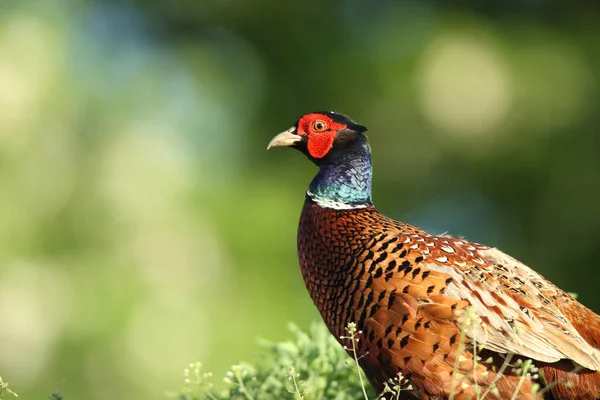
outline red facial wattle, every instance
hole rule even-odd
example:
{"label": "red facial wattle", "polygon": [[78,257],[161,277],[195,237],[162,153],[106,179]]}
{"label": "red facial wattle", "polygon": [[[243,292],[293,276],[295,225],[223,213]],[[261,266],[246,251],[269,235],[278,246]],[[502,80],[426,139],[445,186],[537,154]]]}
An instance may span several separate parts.
{"label": "red facial wattle", "polygon": [[[308,137],[308,141],[307,146],[310,156],[317,159],[325,157],[332,147],[335,139],[336,133],[341,129],[346,128],[346,125],[335,122],[329,116],[322,114],[315,113],[306,115],[298,122],[297,134]],[[318,131],[314,128],[317,121],[322,121],[326,125],[325,129]]]}
{"label": "red facial wattle", "polygon": [[335,131],[325,131],[323,132],[310,134],[307,145],[309,154],[314,158],[318,158],[317,159],[325,157],[331,148],[332,148],[335,137]]}

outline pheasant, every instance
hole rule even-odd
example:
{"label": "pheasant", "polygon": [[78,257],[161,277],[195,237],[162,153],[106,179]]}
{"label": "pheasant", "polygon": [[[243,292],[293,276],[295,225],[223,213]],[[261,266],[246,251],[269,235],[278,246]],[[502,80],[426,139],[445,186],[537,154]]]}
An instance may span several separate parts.
{"label": "pheasant", "polygon": [[[285,146],[298,149],[320,168],[308,189],[300,218],[297,240],[299,263],[306,286],[326,325],[342,345],[348,345],[345,329],[352,322],[357,328],[356,352],[361,367],[378,395],[383,393],[387,382],[400,374],[412,389],[399,392],[401,399],[600,399],[600,317],[526,265],[495,248],[444,235],[432,235],[414,226],[391,219],[377,211],[371,199],[372,173],[371,149],[363,127],[341,113],[315,112],[304,115],[292,127],[273,138],[267,148]],[[525,374],[519,367],[518,361],[531,360],[540,373]]]}

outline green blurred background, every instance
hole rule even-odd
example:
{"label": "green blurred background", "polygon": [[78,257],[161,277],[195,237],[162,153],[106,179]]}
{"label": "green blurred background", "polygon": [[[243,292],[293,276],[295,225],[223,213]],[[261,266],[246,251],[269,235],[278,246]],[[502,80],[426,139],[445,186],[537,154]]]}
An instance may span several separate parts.
{"label": "green blurred background", "polygon": [[69,399],[162,399],[165,391],[180,388],[186,363],[199,359],[218,376],[239,359],[253,360],[259,351],[256,338],[279,340],[289,337],[288,320],[305,327],[318,317],[302,281],[296,259],[295,233],[305,190],[316,169],[298,153],[288,150],[265,151],[268,141],[306,112],[324,109],[346,113],[369,128],[375,164],[374,200],[382,212],[437,233],[447,232],[498,247],[525,262],[599,312],[600,206],[600,21],[598,2],[524,0],[514,4],[501,1],[362,1],[200,0],[148,1],[0,0],[0,374],[23,399],[43,398],[57,388]]}

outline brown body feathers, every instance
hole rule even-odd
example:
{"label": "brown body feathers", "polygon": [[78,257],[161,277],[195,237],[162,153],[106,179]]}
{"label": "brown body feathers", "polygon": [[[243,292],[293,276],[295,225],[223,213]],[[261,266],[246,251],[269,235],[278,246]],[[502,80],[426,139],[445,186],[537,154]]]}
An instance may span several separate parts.
{"label": "brown body feathers", "polygon": [[[405,398],[447,399],[453,389],[456,399],[477,399],[473,370],[473,354],[470,348],[458,354],[461,324],[458,315],[470,305],[481,318],[481,324],[468,332],[484,347],[479,355],[484,359],[492,356],[493,364],[478,363],[476,384],[484,389],[494,380],[501,399],[511,399],[522,377],[507,368],[497,381],[496,374],[508,353],[514,354],[512,361],[531,359],[543,373],[542,388],[551,381],[544,398],[567,399],[600,399],[600,347],[599,338],[600,320],[598,316],[528,267],[498,250],[463,240],[430,235],[418,228],[389,219],[372,208],[349,210],[324,209],[308,199],[303,208],[298,234],[298,248],[300,263],[307,288],[332,334],[339,338],[346,335],[344,330],[348,323],[355,322],[361,332],[359,343],[360,364],[378,393],[385,382],[400,372],[412,382],[414,390],[401,392]],[[525,379],[518,391],[517,399],[539,399],[545,395],[532,391],[533,380]],[[460,355],[459,372],[464,378],[454,378],[456,360]]]}

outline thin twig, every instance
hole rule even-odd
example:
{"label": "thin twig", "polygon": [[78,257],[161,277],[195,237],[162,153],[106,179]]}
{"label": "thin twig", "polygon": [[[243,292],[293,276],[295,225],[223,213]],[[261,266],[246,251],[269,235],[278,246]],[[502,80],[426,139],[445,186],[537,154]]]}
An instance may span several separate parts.
{"label": "thin twig", "polygon": [[358,373],[362,391],[364,396],[364,400],[369,400],[366,390],[359,363],[359,358],[357,354],[356,346],[356,342],[360,339],[356,338],[357,328],[355,323],[351,322],[346,329],[350,333],[350,337],[341,337],[346,338],[351,340],[353,357],[355,362],[356,369]]}
{"label": "thin twig", "polygon": [[494,379],[492,380],[483,394],[480,400],[484,400],[485,398],[495,386],[495,384],[503,375],[503,373],[509,365],[510,361],[513,357],[513,353],[508,353],[505,358],[503,363],[494,377]]}

